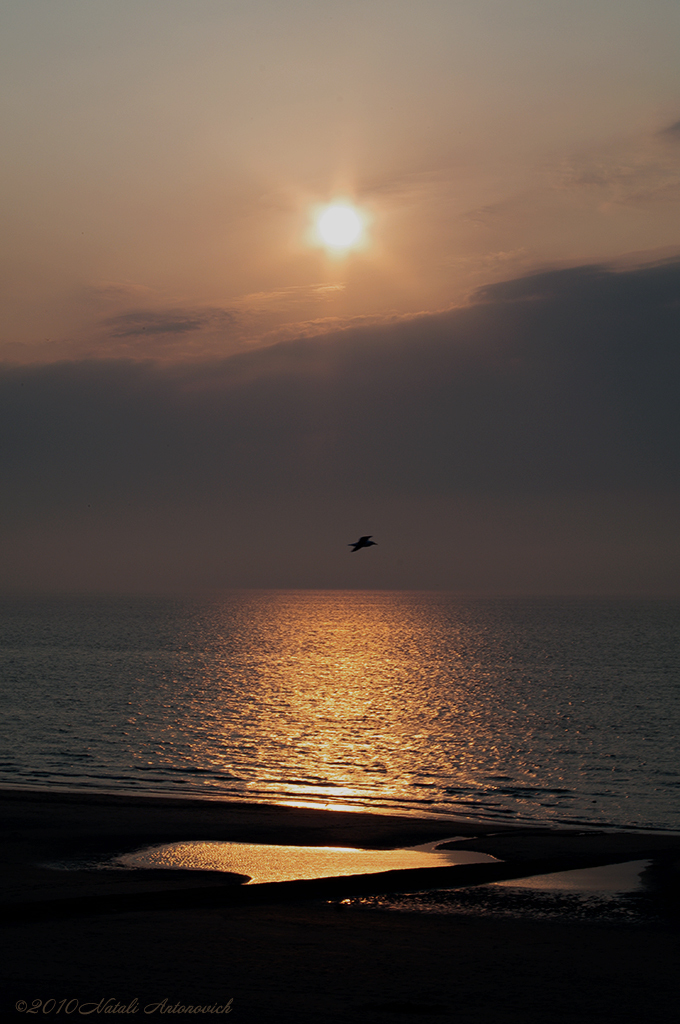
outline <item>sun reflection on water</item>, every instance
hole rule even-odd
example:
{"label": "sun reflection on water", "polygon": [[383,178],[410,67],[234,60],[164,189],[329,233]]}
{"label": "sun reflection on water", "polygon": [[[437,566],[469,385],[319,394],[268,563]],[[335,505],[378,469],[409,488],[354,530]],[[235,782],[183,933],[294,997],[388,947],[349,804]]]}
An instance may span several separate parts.
{"label": "sun reflection on water", "polygon": [[[443,665],[419,642],[417,626],[403,610],[369,594],[333,595],[315,595],[307,601],[303,595],[270,594],[262,605],[253,604],[254,619],[244,631],[233,631],[233,623],[219,623],[219,612],[206,627],[206,649],[224,649],[225,658],[213,660],[202,692],[188,696],[184,713],[197,724],[205,713],[208,694],[211,714],[201,729],[193,729],[187,753],[193,763],[231,777],[259,792],[285,793],[289,800],[354,806],[381,789],[386,797],[427,785],[428,769],[450,771],[450,752],[442,750],[441,717],[455,715],[450,686],[444,703],[436,685]],[[447,677],[451,678],[451,654],[446,651]],[[473,741],[462,737],[461,752]],[[177,734],[169,736],[176,751]]]}
{"label": "sun reflection on water", "polygon": [[[35,717],[33,746],[13,755],[25,777],[58,784],[208,796],[379,811],[461,813],[484,818],[552,821],[581,824],[665,822],[675,774],[672,669],[677,663],[677,607],[577,602],[469,601],[435,593],[266,591],[124,606],[109,602],[94,610],[90,634],[83,633],[83,614],[74,614],[62,650],[49,649],[60,665],[59,691],[37,671],[25,677]],[[19,710],[23,697],[10,693]]]}

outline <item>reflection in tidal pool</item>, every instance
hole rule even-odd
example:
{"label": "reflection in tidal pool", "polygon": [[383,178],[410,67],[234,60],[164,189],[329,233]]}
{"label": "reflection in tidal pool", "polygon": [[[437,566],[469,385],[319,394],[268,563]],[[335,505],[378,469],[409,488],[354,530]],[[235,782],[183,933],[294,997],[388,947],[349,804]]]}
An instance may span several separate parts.
{"label": "reflection in tidal pool", "polygon": [[348,899],[341,901],[349,906],[398,912],[444,915],[465,915],[499,918],[550,920],[586,920],[625,923],[639,923],[653,918],[658,911],[654,902],[645,898],[645,886],[642,876],[651,863],[645,859],[629,862],[548,874],[447,890],[443,889],[400,894],[381,894]]}
{"label": "reflection in tidal pool", "polygon": [[490,884],[503,887],[539,890],[585,892],[631,892],[642,888],[640,875],[651,862],[647,860],[638,860],[623,863],[600,866],[592,868],[558,872],[521,879],[513,879]]}
{"label": "reflection in tidal pool", "polygon": [[371,850],[319,847],[287,846],[225,842],[192,841],[167,844],[120,856],[116,862],[125,868],[152,869],[159,868],[233,872],[250,876],[251,882],[257,883],[320,878],[414,868],[433,867],[469,863],[494,862],[495,858],[485,854],[468,851],[436,850],[437,842],[406,849],[388,850]]}

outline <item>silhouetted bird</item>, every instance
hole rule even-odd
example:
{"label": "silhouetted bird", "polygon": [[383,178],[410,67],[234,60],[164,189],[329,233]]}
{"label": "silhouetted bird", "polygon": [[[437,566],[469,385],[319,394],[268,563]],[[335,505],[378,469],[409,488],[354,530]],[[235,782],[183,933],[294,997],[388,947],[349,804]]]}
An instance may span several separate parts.
{"label": "silhouetted bird", "polygon": [[375,542],[370,539],[372,535],[368,535],[360,537],[358,541],[352,544],[348,545],[352,548],[352,553],[362,548],[376,545],[377,542]]}

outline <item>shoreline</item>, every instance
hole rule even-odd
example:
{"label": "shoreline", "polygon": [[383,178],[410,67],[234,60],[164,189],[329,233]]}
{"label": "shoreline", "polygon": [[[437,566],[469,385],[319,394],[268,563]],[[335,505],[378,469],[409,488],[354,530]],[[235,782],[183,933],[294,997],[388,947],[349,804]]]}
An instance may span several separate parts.
{"label": "shoreline", "polygon": [[473,814],[463,808],[446,812],[403,807],[380,806],[368,808],[364,806],[310,800],[295,801],[292,797],[277,801],[263,797],[259,799],[231,793],[204,792],[194,791],[175,794],[160,790],[134,790],[43,785],[24,785],[1,782],[0,787],[0,800],[11,799],[15,795],[18,800],[62,799],[66,802],[93,802],[130,803],[154,805],[199,806],[204,804],[243,806],[255,810],[259,808],[289,808],[293,810],[336,813],[423,822],[447,822],[465,827],[470,824],[485,831],[492,827],[498,831],[531,829],[541,831],[585,831],[596,833],[680,836],[680,828],[666,826],[559,820],[511,819]]}
{"label": "shoreline", "polygon": [[[445,848],[487,853],[516,873],[505,877],[527,877],[531,865],[547,864],[545,871],[558,871],[638,860],[680,861],[680,835],[672,833],[506,825],[473,819],[427,818],[362,811],[183,797],[0,789],[0,815],[4,823],[0,837],[0,860],[4,867],[0,884],[0,902],[21,901],[22,889],[29,888],[24,898],[56,899],[71,892],[76,875],[87,896],[102,890],[106,873],[96,869],[119,856],[153,846],[190,841],[250,843],[296,847],[322,847],[373,850],[406,849],[426,843],[440,843]],[[177,879],[216,877],[224,872],[167,870],[158,875],[174,888]],[[150,875],[146,870],[132,869],[119,872],[130,881]],[[58,864],[70,866],[71,870],[56,870]]]}
{"label": "shoreline", "polygon": [[[345,906],[341,893],[293,882],[283,903],[281,882],[242,903],[243,877],[221,877],[218,893],[213,872],[93,870],[96,860],[146,844],[194,839],[387,849],[452,838],[457,847],[489,853],[508,865],[562,858],[561,867],[593,859],[606,863],[650,856],[670,865],[680,863],[680,836],[503,826],[475,821],[439,820],[239,802],[0,789],[3,926],[6,942],[0,1005],[6,1019],[23,1019],[16,1002],[67,998],[95,1004],[111,998],[125,1006],[137,998],[140,1012],[167,999],[176,1020],[194,1020],[181,1006],[224,1004],[232,997],[234,1020],[249,1024],[333,1024],[350,1019],[358,1024],[380,1024],[392,1020],[416,1024],[425,1017],[460,1024],[569,1024],[576,1019],[607,1024],[637,1024],[671,1019],[676,1003],[673,944],[677,939],[677,883],[666,919],[630,925],[453,915],[442,917]],[[60,856],[81,862],[81,870],[59,871],[43,866]],[[381,881],[365,876],[348,876],[373,890]],[[54,914],[61,900],[66,914]]]}

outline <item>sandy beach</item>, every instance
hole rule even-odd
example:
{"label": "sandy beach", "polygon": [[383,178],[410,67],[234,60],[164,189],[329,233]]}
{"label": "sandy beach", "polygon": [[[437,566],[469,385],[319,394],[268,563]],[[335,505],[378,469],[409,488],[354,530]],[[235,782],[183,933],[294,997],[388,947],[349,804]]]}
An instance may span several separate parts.
{"label": "sandy beach", "polygon": [[[677,1013],[677,865],[680,860],[680,835],[517,828],[463,819],[442,820],[205,800],[5,790],[0,793],[4,956],[1,1012],[8,1019],[30,1016],[171,1015],[176,1020],[223,1016],[242,1022],[408,1021],[511,1022],[525,1024],[668,1021]],[[462,848],[488,853],[502,861],[504,877],[519,877],[536,872],[649,858],[658,863],[664,883],[657,894],[658,916],[643,924],[495,919],[481,916],[402,914],[328,902],[359,891],[409,891],[418,887],[416,877],[357,881],[243,887],[244,877],[203,872],[97,871],[96,862],[149,845],[185,840],[214,840],[391,850],[455,836]],[[445,868],[448,887],[490,882],[494,864]],[[59,863],[79,864],[80,870],[57,870]]]}

